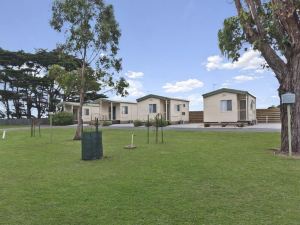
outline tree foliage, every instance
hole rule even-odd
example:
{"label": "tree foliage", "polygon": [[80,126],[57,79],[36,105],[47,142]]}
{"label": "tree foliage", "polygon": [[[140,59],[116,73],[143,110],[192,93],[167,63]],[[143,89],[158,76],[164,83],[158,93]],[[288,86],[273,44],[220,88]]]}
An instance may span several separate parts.
{"label": "tree foliage", "polygon": [[14,52],[6,50],[0,49],[0,100],[3,106],[5,117],[10,118],[20,118],[24,117],[29,118],[33,117],[33,110],[37,112],[37,117],[41,117],[47,114],[49,110],[53,112],[55,111],[56,105],[60,100],[60,98],[64,98],[61,92],[61,87],[56,84],[54,79],[48,76],[47,72],[52,65],[60,65],[69,70],[73,70],[79,67],[78,60],[72,57],[62,54],[59,50],[48,51],[41,49],[38,50],[34,53],[27,53],[23,51]]}
{"label": "tree foliage", "polygon": [[[102,90],[107,86],[111,87],[118,94],[123,96],[127,95],[126,88],[128,84],[123,77],[116,79],[121,69],[121,59],[117,57],[119,40],[121,33],[117,22],[114,15],[113,5],[105,4],[104,0],[54,0],[52,8],[52,18],[50,22],[51,26],[59,32],[63,32],[66,36],[66,40],[61,46],[64,50],[75,57],[80,59],[81,63],[80,70],[69,73],[64,73],[64,76],[58,77],[61,83],[65,84],[65,90],[69,92],[74,88],[79,91],[80,104],[78,118],[79,116],[77,130],[74,139],[81,139],[82,127],[82,107],[84,102],[87,86],[94,85],[91,89],[97,89],[95,81],[100,81],[98,89]],[[75,77],[75,80],[71,80],[70,77]],[[69,86],[73,83],[73,87]]]}

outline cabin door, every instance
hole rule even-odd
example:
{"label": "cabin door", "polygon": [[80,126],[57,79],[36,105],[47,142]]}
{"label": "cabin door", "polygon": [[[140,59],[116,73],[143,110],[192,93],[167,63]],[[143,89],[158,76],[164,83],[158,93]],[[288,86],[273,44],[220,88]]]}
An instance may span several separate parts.
{"label": "cabin door", "polygon": [[[109,116],[110,120],[116,120],[116,106],[113,106],[112,109],[113,111],[111,115],[111,107],[109,107]],[[112,115],[112,119],[111,117]]]}
{"label": "cabin door", "polygon": [[74,121],[78,121],[78,108],[76,107],[77,108],[73,108],[73,119]]}
{"label": "cabin door", "polygon": [[246,121],[246,108],[247,110],[246,104],[246,100],[240,100],[240,104],[239,117],[241,121]]}

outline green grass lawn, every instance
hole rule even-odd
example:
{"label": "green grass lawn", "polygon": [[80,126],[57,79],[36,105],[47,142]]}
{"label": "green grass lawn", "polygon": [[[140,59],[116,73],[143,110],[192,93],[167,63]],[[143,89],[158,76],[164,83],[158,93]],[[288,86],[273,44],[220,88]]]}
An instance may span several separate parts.
{"label": "green grass lawn", "polygon": [[98,161],[81,161],[80,143],[72,141],[74,129],[56,129],[54,133],[54,143],[49,144],[49,130],[42,130],[42,137],[30,138],[30,131],[11,131],[7,133],[7,140],[0,142],[0,224],[35,224],[39,225],[58,224],[104,224],[148,224],[152,225],[163,224],[257,224],[299,224],[300,218],[300,161],[271,155],[273,154],[266,149],[279,146],[279,133],[189,132],[165,131],[166,144],[146,144],[146,132],[139,130],[135,138],[138,149],[129,151],[122,148],[130,142],[130,132],[123,130],[104,130],[103,135],[106,159]]}
{"label": "green grass lawn", "polygon": [[13,128],[26,128],[26,127],[30,128],[30,125],[0,125],[0,130],[4,129]]}

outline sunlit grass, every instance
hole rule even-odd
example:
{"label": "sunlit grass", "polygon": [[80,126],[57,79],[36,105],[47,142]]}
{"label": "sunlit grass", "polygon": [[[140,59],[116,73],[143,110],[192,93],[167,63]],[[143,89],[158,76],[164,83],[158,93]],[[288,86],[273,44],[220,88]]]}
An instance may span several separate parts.
{"label": "sunlit grass", "polygon": [[154,144],[154,134],[151,130],[151,144],[147,144],[146,131],[136,130],[135,143],[139,148],[125,151],[124,146],[130,143],[131,130],[104,130],[103,134],[105,159],[97,161],[81,161],[80,142],[72,141],[74,129],[54,129],[53,140],[51,144],[49,130],[44,129],[40,137],[30,138],[30,131],[8,131],[6,140],[0,142],[0,224],[123,224],[269,224],[300,224],[300,161],[273,156],[267,149],[279,146],[279,133],[191,132],[165,131],[166,144]]}

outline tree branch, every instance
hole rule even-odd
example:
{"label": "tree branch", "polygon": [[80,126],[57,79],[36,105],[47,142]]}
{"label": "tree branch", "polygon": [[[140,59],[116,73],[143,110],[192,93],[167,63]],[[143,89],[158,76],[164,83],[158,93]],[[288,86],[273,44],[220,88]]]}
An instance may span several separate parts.
{"label": "tree branch", "polygon": [[295,3],[292,1],[272,0],[273,7],[274,11],[275,16],[276,15],[287,32],[291,39],[292,49],[298,53],[300,52],[300,28],[298,15],[297,15]]}
{"label": "tree branch", "polygon": [[[258,43],[255,47],[260,51],[263,56],[270,67],[271,67],[275,74],[278,80],[281,81],[288,70],[286,65],[276,52],[265,39],[264,33],[262,25],[257,16],[257,6],[253,4],[253,1],[247,0],[246,1],[247,3],[251,12],[251,14],[252,18],[255,23],[258,22],[257,26],[257,30],[250,24],[249,20],[247,20],[241,19],[241,23],[242,27],[248,38],[250,43],[253,44]],[[243,18],[243,15],[246,13],[242,5],[240,0],[235,0],[235,4],[240,18]],[[260,3],[257,0],[256,3]]]}

